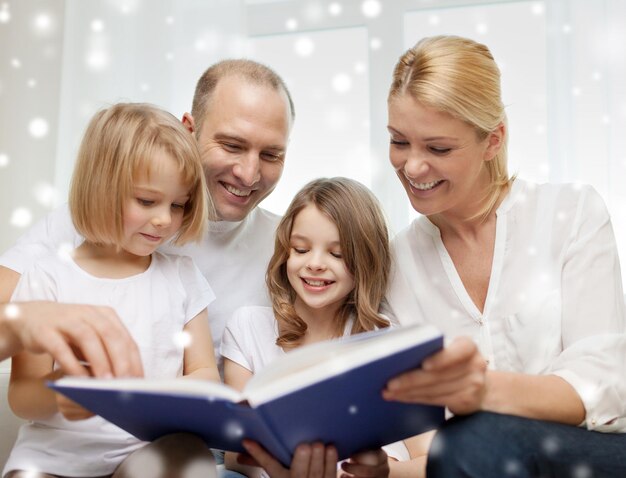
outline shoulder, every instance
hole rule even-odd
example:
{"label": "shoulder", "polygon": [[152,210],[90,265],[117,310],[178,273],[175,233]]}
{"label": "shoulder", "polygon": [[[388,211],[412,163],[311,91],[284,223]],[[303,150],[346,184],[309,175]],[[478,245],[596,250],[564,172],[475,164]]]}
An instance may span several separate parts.
{"label": "shoulder", "polygon": [[180,281],[184,288],[188,288],[195,284],[204,288],[208,287],[206,279],[202,274],[191,257],[182,254],[166,253],[155,251],[152,256],[154,264],[154,269],[171,282],[176,278]]}
{"label": "shoulder", "polygon": [[263,306],[244,306],[236,309],[231,317],[228,321],[228,326],[234,326],[238,328],[245,328],[261,330],[262,329],[266,329],[269,325],[273,325],[275,320],[272,307]]}
{"label": "shoulder", "polygon": [[537,220],[545,218],[566,224],[575,224],[586,217],[608,219],[608,212],[603,199],[593,186],[587,184],[569,183],[550,183],[538,184],[516,179],[510,195],[503,203],[504,209],[509,208],[521,214],[525,213],[531,215]]}

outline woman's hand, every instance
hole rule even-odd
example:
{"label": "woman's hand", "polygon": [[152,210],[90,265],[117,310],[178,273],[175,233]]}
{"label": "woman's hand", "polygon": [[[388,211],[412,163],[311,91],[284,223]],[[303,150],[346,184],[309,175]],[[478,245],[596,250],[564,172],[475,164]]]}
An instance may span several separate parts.
{"label": "woman's hand", "polygon": [[422,367],[402,374],[390,381],[383,393],[384,399],[412,403],[420,403],[445,406],[454,414],[465,415],[481,410],[486,392],[486,376],[487,366],[477,347],[472,340],[466,337],[459,337],[441,351],[423,361]]}

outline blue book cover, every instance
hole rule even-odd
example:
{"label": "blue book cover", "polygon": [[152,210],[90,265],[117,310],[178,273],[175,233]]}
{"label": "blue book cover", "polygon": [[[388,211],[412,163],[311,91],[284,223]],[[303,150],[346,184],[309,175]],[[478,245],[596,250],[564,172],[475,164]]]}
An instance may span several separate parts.
{"label": "blue book cover", "polygon": [[241,439],[247,438],[257,441],[285,465],[289,465],[295,448],[301,443],[319,442],[336,445],[341,460],[357,452],[382,446],[435,428],[445,421],[443,407],[384,401],[382,391],[389,380],[400,373],[419,367],[423,359],[443,347],[443,337],[434,327],[418,325],[392,329],[384,329],[302,347],[281,357],[253,377],[241,393],[223,384],[190,380],[64,378],[49,384],[52,388],[141,439],[149,441],[170,433],[188,432],[200,435],[209,447],[242,452]]}

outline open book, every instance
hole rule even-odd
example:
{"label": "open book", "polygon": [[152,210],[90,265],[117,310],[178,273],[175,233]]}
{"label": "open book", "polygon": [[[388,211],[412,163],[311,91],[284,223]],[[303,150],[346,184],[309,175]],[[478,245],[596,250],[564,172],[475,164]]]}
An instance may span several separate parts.
{"label": "open book", "polygon": [[141,439],[150,441],[166,434],[183,431],[200,435],[210,447],[233,451],[244,451],[240,443],[244,437],[257,441],[285,465],[289,465],[295,448],[301,443],[319,442],[336,445],[341,460],[357,452],[382,446],[434,428],[444,421],[444,409],[440,407],[384,401],[381,393],[389,379],[403,372],[420,366],[422,359],[442,348],[443,337],[434,327],[417,325],[390,329],[383,329],[301,347],[284,355],[255,375],[241,393],[221,383],[194,380],[114,379],[105,380],[90,378],[68,377],[49,383],[50,387]]}

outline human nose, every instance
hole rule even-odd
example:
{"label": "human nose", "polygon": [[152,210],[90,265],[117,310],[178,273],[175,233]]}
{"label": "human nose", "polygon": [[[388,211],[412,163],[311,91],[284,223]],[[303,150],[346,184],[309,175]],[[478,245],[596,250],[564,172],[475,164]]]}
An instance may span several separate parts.
{"label": "human nose", "polygon": [[169,226],[171,223],[171,212],[169,207],[163,207],[155,210],[155,213],[152,219],[152,224],[156,227],[160,227],[160,228]]}
{"label": "human nose", "polygon": [[309,256],[306,267],[312,271],[322,271],[326,269],[326,266],[323,260],[321,253],[313,251]]}
{"label": "human nose", "polygon": [[258,182],[261,176],[260,171],[260,158],[255,152],[251,151],[249,153],[240,157],[238,162],[234,165],[233,171],[234,175],[246,186],[252,186]]}
{"label": "human nose", "polygon": [[423,175],[427,172],[429,168],[429,164],[426,158],[418,151],[410,151],[402,168],[406,176],[410,178],[418,178]]}

